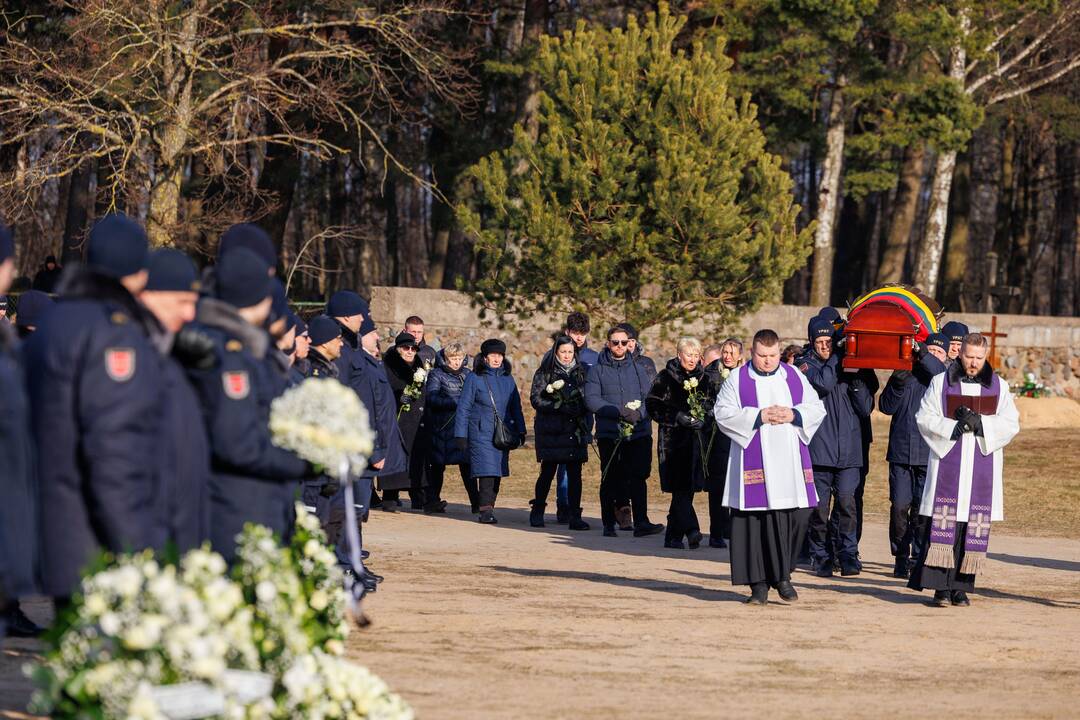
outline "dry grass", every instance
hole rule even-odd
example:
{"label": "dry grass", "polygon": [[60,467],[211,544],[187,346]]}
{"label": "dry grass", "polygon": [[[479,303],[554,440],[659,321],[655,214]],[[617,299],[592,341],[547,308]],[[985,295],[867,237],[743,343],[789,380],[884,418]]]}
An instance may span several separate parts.
{"label": "dry grass", "polygon": [[[1075,511],[1080,504],[1080,431],[1074,428],[1023,431],[1005,451],[1005,522],[995,526],[995,530],[1020,535],[1080,538],[1080,514]],[[888,437],[888,420],[876,414],[874,426],[875,441],[871,448],[871,468],[865,491],[865,511],[869,517],[887,523],[889,508],[888,481],[888,464],[885,460]],[[531,446],[511,454],[511,477],[504,479],[501,494],[502,498],[526,501],[533,496],[533,487],[539,467]],[[595,452],[590,451],[590,460],[583,473],[583,501],[587,506],[597,504],[600,470]],[[653,473],[649,481],[651,515],[654,522],[664,522],[669,498],[659,491],[658,471],[654,455]],[[453,498],[464,497],[452,473],[448,473],[447,494]],[[703,528],[707,526],[707,506],[702,497],[696,504]]]}

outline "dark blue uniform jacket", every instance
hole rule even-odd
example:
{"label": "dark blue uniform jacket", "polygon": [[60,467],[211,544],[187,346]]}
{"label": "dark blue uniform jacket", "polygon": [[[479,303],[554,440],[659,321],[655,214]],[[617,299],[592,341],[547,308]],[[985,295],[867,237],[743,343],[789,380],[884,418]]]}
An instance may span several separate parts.
{"label": "dark blue uniform jacket", "polygon": [[869,442],[866,425],[874,406],[874,396],[879,385],[873,370],[844,371],[840,365],[840,357],[835,353],[825,362],[812,350],[796,361],[798,366],[821,397],[826,410],[826,417],[814,435],[810,445],[811,460],[815,466],[838,468],[860,468],[864,466],[864,444]]}
{"label": "dark blue uniform jacket", "polygon": [[891,416],[887,462],[909,465],[924,466],[928,463],[929,449],[916,424],[916,415],[926,391],[935,375],[945,370],[944,364],[928,352],[913,366],[911,373],[894,373],[880,396],[879,407],[882,413]]}

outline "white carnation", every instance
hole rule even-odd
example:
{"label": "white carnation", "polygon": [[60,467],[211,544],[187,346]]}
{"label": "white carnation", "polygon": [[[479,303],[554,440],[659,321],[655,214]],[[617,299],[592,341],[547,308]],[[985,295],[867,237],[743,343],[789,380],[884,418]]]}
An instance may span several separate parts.
{"label": "white carnation", "polygon": [[630,410],[639,410],[642,404],[640,400],[634,400],[626,403],[625,407]]}

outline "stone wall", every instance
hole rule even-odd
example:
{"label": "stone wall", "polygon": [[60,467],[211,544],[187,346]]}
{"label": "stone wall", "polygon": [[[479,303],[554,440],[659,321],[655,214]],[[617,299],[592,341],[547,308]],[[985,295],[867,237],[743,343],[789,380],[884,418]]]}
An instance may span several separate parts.
{"label": "stone wall", "polygon": [[[471,354],[486,337],[500,337],[507,342],[519,387],[527,387],[540,358],[550,345],[550,334],[559,328],[562,317],[536,317],[522,324],[528,329],[514,333],[499,330],[493,319],[482,319],[465,294],[453,291],[390,287],[375,287],[371,298],[372,312],[382,334],[389,339],[401,329],[405,318],[416,313],[425,320],[429,343],[436,347],[451,341],[462,341]],[[1021,381],[1025,373],[1031,372],[1054,392],[1080,400],[1080,318],[1008,315],[998,315],[997,332],[1008,336],[997,340],[1005,378],[1014,383]],[[745,339],[761,328],[772,328],[788,343],[804,343],[807,320],[817,312],[817,308],[786,305],[767,305],[747,317],[741,328],[731,334]],[[645,333],[643,341],[648,353],[661,365],[674,354],[674,340],[662,340],[658,331]],[[948,318],[964,322],[974,331],[990,332],[992,316],[979,314],[949,314]],[[681,331],[696,336],[706,342],[723,340],[702,335],[702,326],[688,326]],[[593,328],[590,344],[598,348],[602,343],[604,328]]]}

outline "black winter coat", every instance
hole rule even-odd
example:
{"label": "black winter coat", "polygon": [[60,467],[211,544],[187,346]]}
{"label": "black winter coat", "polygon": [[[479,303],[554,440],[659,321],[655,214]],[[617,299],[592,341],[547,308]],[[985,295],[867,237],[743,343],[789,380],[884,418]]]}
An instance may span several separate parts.
{"label": "black winter coat", "polygon": [[442,350],[436,355],[434,367],[428,376],[426,394],[426,406],[427,417],[424,422],[430,429],[432,440],[428,458],[429,464],[443,466],[460,465],[468,462],[468,454],[458,447],[454,437],[454,418],[465,380],[470,372],[471,359],[466,356],[457,371],[450,370]]}
{"label": "black winter coat", "polygon": [[[704,368],[704,377],[707,384],[706,395],[707,422],[702,434],[708,454],[704,484],[704,489],[711,493],[722,493],[725,487],[731,440],[716,424],[713,412],[717,396],[725,380],[722,374],[724,367],[721,360],[717,359]],[[734,374],[735,370],[729,370],[729,377]]]}
{"label": "black winter coat", "polygon": [[929,449],[916,424],[916,416],[926,391],[935,375],[945,371],[945,365],[931,354],[927,353],[914,366],[911,372],[896,371],[890,378],[879,399],[879,408],[883,414],[891,416],[887,457],[887,462],[924,467],[928,463]]}
{"label": "black winter coat", "polygon": [[[406,364],[395,349],[391,349],[384,353],[383,360],[389,382],[395,397],[398,424],[408,453],[413,454],[417,439],[421,434],[426,398],[426,378],[420,385],[420,397],[413,399],[404,398],[404,390],[414,382],[414,373],[424,367],[418,354],[411,364]],[[402,408],[406,403],[410,407],[406,410]]]}
{"label": "black winter coat", "polygon": [[118,281],[79,267],[66,277],[61,298],[26,344],[29,397],[38,457],[42,590],[52,596],[69,596],[78,586],[81,571],[101,549],[119,552],[153,546],[159,471],[154,461],[161,414],[162,385],[159,353],[148,338],[154,321]]}
{"label": "black winter coat", "polygon": [[14,598],[35,593],[36,587],[36,567],[38,555],[37,502],[37,483],[31,431],[30,409],[25,388],[23,366],[14,327],[5,321],[0,323],[0,591]]}
{"label": "black winter coat", "polygon": [[703,381],[703,369],[700,364],[691,372],[686,371],[677,358],[672,358],[657,375],[650,389],[645,403],[650,417],[658,424],[657,451],[661,485],[661,490],[665,492],[682,492],[699,490],[703,487],[704,475],[702,464],[702,439],[707,431],[708,423],[699,431],[679,425],[676,419],[679,413],[689,413],[689,393],[683,385],[692,378],[699,382],[698,391],[704,397],[708,390],[707,383]]}
{"label": "black winter coat", "polygon": [[[535,410],[534,427],[536,458],[540,462],[548,461],[560,463],[583,463],[588,461],[588,447],[591,440],[591,417],[584,403],[584,390],[586,378],[586,368],[579,362],[568,372],[559,365],[549,353],[534,374],[531,387],[530,402]],[[546,393],[546,386],[560,380],[565,383],[564,387],[553,394]],[[560,398],[570,398],[569,402],[558,402]]]}

